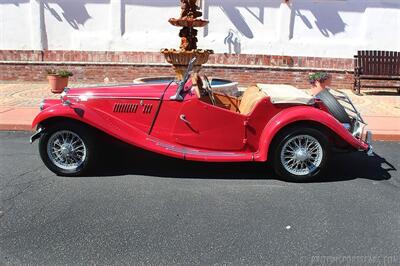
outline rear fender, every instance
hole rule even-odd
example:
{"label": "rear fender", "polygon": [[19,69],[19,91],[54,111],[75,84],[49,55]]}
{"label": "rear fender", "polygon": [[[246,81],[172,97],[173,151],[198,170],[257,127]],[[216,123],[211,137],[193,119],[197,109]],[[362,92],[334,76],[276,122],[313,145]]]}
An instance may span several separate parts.
{"label": "rear fender", "polygon": [[275,136],[284,128],[298,122],[311,122],[319,124],[329,129],[340,138],[351,146],[358,150],[367,150],[369,145],[356,138],[346,130],[344,126],[331,115],[328,113],[319,109],[303,106],[297,106],[281,111],[268,122],[261,135],[259,151],[255,155],[254,159],[257,161],[267,161],[270,146]]}
{"label": "rear fender", "polygon": [[[52,119],[67,118],[78,121],[91,126],[97,129],[122,141],[138,147],[160,153],[160,149],[148,134],[138,129],[115,117],[111,116],[107,113],[98,109],[88,108],[83,105],[75,103],[69,106],[61,104],[55,105],[45,109],[37,115],[32,124],[33,128],[41,124],[44,124]],[[162,152],[166,155],[178,158],[183,158],[183,154],[172,151],[166,152],[168,153]]]}

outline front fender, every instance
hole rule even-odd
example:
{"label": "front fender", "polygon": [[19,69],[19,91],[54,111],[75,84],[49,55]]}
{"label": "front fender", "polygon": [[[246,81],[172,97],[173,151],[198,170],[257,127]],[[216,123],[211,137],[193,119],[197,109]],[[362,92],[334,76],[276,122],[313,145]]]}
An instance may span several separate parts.
{"label": "front fender", "polygon": [[32,123],[32,128],[36,127],[40,124],[50,119],[57,118],[67,118],[79,121],[88,124],[106,132],[108,131],[104,124],[109,116],[108,114],[101,111],[101,110],[90,108],[78,103],[74,103],[69,105],[59,104],[53,105],[47,108],[42,111],[37,115]]}
{"label": "front fender", "polygon": [[133,126],[119,119],[118,119],[99,109],[86,107],[86,106],[78,103],[74,103],[70,105],[59,104],[47,108],[38,114],[32,123],[32,127],[35,127],[40,124],[53,118],[69,118],[89,125],[124,142],[128,143],[137,147],[160,153],[177,158],[183,158],[183,154],[174,151],[160,152],[160,148],[152,139],[148,134]]}
{"label": "front fender", "polygon": [[78,103],[74,103],[70,105],[57,104],[47,108],[38,114],[34,120],[32,124],[33,128],[40,124],[53,118],[67,118],[82,122],[98,129],[106,133],[126,141],[129,139],[128,136],[132,138],[132,134],[136,135],[141,135],[144,137],[145,133],[136,128],[131,126],[123,121],[118,119],[99,109],[87,107],[84,105]]}
{"label": "front fender", "polygon": [[280,130],[289,125],[298,122],[305,122],[309,121],[320,124],[328,128],[343,140],[356,149],[361,150],[368,150],[368,144],[356,138],[345,129],[345,127],[330,114],[319,109],[307,106],[296,106],[283,110],[276,115],[268,122],[263,131],[260,138],[260,144],[259,151],[255,155],[255,160],[260,161],[266,161],[268,158],[268,154],[270,146],[274,137],[278,134]]}

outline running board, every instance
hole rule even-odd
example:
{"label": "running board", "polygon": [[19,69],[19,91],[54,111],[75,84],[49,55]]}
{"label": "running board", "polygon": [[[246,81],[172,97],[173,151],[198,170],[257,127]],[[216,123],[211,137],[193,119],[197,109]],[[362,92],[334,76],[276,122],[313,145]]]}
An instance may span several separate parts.
{"label": "running board", "polygon": [[182,155],[184,160],[209,161],[224,161],[228,162],[241,161],[254,161],[254,153],[234,152],[215,151],[209,150],[204,150],[192,148],[185,147],[178,145],[173,144],[164,142],[153,138],[147,138],[147,141],[153,142],[156,145],[168,151],[176,153]]}

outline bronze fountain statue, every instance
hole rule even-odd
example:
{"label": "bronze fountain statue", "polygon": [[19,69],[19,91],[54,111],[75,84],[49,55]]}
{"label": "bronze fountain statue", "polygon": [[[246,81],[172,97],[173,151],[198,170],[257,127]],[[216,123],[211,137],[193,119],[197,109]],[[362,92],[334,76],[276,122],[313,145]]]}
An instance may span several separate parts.
{"label": "bronze fountain statue", "polygon": [[198,11],[200,9],[197,5],[197,0],[181,0],[181,14],[180,18],[197,18],[202,16],[202,12]]}
{"label": "bronze fountain statue", "polygon": [[184,27],[179,31],[179,36],[181,39],[180,50],[170,49],[164,49],[161,51],[164,55],[168,63],[172,64],[176,73],[177,80],[181,80],[189,62],[192,58],[196,57],[194,72],[199,72],[202,64],[205,64],[208,60],[210,54],[214,54],[212,50],[207,50],[197,49],[197,44],[198,40],[197,37],[198,31],[194,28],[204,27],[209,23],[207,20],[199,19],[202,15],[200,8],[197,4],[197,0],[180,0],[181,4],[181,13],[179,19],[172,18],[168,20],[173,26]]}

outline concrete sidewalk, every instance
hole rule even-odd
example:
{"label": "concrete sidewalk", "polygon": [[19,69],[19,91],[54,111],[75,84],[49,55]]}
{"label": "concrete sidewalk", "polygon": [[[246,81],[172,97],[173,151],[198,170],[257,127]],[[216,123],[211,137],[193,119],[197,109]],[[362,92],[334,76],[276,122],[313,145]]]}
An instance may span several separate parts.
{"label": "concrete sidewalk", "polygon": [[[0,84],[0,130],[25,130],[32,131],[31,124],[34,118],[39,112],[39,103],[44,98],[58,98],[59,96],[51,93],[47,83],[19,83],[15,84]],[[349,95],[354,103],[361,113],[368,124],[367,129],[372,131],[374,135],[374,140],[383,140],[400,141],[400,96],[392,92],[371,91],[363,96],[356,96],[350,91],[344,91]],[[88,84],[71,84],[70,87],[83,86]]]}

